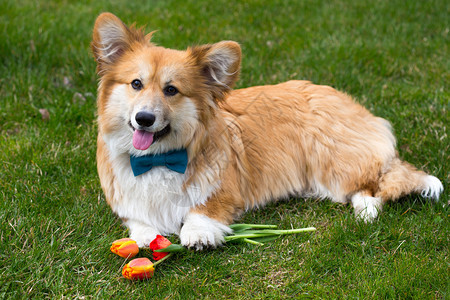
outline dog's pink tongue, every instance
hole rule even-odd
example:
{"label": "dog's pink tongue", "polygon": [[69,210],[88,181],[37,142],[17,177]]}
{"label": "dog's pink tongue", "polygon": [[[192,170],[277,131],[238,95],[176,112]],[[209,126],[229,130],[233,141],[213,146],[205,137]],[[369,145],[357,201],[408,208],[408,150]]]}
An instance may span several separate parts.
{"label": "dog's pink tongue", "polygon": [[153,141],[153,137],[154,133],[145,131],[146,130],[135,130],[133,136],[133,145],[136,149],[141,150],[145,150],[149,148]]}

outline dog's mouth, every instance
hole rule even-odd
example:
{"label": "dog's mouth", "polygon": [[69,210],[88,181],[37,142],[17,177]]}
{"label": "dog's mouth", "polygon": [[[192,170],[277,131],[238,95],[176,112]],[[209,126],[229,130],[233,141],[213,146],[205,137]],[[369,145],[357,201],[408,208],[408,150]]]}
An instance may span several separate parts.
{"label": "dog's mouth", "polygon": [[133,131],[133,138],[132,142],[134,147],[139,150],[146,150],[153,144],[170,133],[171,127],[170,128],[170,123],[161,130],[156,132],[152,132],[144,130],[134,128],[134,125],[133,127],[130,121],[129,124]]}

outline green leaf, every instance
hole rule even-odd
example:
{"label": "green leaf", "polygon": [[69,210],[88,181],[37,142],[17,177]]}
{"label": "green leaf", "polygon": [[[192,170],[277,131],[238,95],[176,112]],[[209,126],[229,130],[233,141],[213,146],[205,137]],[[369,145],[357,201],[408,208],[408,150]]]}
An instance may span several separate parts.
{"label": "green leaf", "polygon": [[229,226],[235,233],[240,232],[251,229],[276,229],[277,227],[277,225],[273,225],[255,224],[233,224]]}
{"label": "green leaf", "polygon": [[236,233],[232,235],[225,236],[224,238],[226,242],[246,239],[250,239],[254,240],[255,238],[270,237],[277,237],[281,235],[295,234],[298,233],[314,231],[317,230],[313,227],[310,227],[306,228],[286,230],[274,230],[270,229],[260,230],[244,230]]}
{"label": "green leaf", "polygon": [[273,236],[271,236],[259,237],[249,239],[259,243],[263,243],[272,241],[276,240],[279,236],[275,235]]}
{"label": "green leaf", "polygon": [[260,246],[263,246],[264,244],[253,240],[251,239],[245,238],[241,241],[248,243]]}
{"label": "green leaf", "polygon": [[254,238],[269,236],[273,236],[275,234],[271,233],[251,233],[251,231],[246,234],[239,234],[227,236],[224,237],[225,241],[241,240],[247,238],[253,239]]}
{"label": "green leaf", "polygon": [[275,235],[284,235],[295,234],[305,232],[315,231],[317,229],[313,227],[309,227],[307,228],[303,228],[284,230],[274,230],[270,229],[260,230],[250,230],[242,232],[237,233],[235,234],[236,236],[240,235],[253,234],[266,234],[266,235],[270,234]]}
{"label": "green leaf", "polygon": [[172,244],[168,246],[168,247],[157,250],[154,250],[154,252],[180,252],[188,250],[183,246],[178,244]]}

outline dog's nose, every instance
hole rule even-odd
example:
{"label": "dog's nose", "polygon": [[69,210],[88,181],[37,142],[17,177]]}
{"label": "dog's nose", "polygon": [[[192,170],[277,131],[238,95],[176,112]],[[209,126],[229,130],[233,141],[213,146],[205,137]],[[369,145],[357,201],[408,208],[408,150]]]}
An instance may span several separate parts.
{"label": "dog's nose", "polygon": [[153,125],[155,121],[156,118],[154,114],[149,112],[141,111],[142,112],[138,112],[135,117],[136,122],[141,126],[148,127]]}

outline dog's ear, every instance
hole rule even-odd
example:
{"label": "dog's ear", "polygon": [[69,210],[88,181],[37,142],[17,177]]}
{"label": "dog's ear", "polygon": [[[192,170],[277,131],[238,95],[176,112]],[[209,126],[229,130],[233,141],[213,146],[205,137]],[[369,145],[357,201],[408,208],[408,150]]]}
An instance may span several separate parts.
{"label": "dog's ear", "polygon": [[146,43],[148,41],[142,31],[127,27],[118,17],[110,13],[101,13],[96,20],[93,31],[93,38],[91,47],[97,62],[97,70],[99,73],[110,65],[116,62],[126,51],[131,50],[136,43]]}
{"label": "dog's ear", "polygon": [[241,49],[238,43],[231,41],[224,41],[214,44],[194,47],[189,49],[191,57],[195,60],[196,64],[200,67],[201,75],[205,83],[209,85],[209,88],[216,100],[222,100],[224,96],[233,86],[239,76],[241,57]]}

